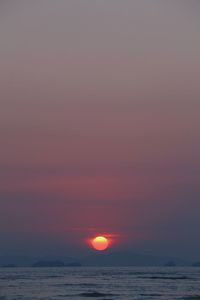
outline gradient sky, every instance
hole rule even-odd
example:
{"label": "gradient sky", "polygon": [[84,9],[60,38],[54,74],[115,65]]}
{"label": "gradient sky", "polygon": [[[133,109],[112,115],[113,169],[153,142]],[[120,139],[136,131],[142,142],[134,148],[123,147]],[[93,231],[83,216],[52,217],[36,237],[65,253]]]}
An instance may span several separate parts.
{"label": "gradient sky", "polygon": [[200,25],[199,17],[200,1],[167,0],[156,0],[8,0],[0,2],[0,92],[0,239],[1,243],[0,254],[78,254],[87,253],[88,248],[84,240],[93,235],[106,233],[112,235],[115,242],[113,249],[125,249],[155,254],[199,258],[200,246],[199,232],[200,224]]}

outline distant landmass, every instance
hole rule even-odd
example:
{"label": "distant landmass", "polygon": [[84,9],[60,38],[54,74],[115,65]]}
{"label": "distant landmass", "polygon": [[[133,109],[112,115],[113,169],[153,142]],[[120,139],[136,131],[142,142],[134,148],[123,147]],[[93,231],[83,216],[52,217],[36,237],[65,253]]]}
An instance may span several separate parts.
{"label": "distant landmass", "polygon": [[98,253],[94,255],[88,257],[82,260],[81,263],[85,266],[183,266],[192,265],[189,263],[181,259],[175,258],[147,255],[143,254],[139,254],[131,252],[117,252],[109,253],[103,252],[105,253]]}
{"label": "distant landmass", "polygon": [[74,263],[70,263],[64,266],[73,267],[80,267],[83,265],[81,263],[77,262],[72,262]]}
{"label": "distant landmass", "polygon": [[63,267],[66,265],[61,261],[39,261],[35,263],[31,266],[34,267]]}
{"label": "distant landmass", "polygon": [[66,256],[44,256],[40,257],[36,256],[31,256],[13,255],[0,255],[0,266],[4,267],[7,265],[12,265],[24,267],[29,267],[33,265],[37,262],[48,261],[60,261],[64,263],[65,265],[73,263],[77,261],[75,258]]}
{"label": "distant landmass", "polygon": [[6,264],[1,266],[3,268],[14,268],[18,267],[14,264]]}
{"label": "distant landmass", "polygon": [[80,258],[65,257],[57,256],[34,257],[20,256],[0,256],[0,266],[5,267],[17,267],[15,266],[24,267],[69,267],[92,266],[106,266],[110,267],[127,266],[137,266],[135,267],[144,266],[162,266],[166,267],[185,266],[193,266],[200,267],[200,262],[193,263],[178,258],[162,256],[156,256],[152,255],[140,254],[132,252],[114,252],[106,251],[104,252],[98,252],[92,255]]}
{"label": "distant landmass", "polygon": [[192,267],[193,266],[196,267],[200,267],[200,261],[198,262],[193,263]]}
{"label": "distant landmass", "polygon": [[64,263],[64,262],[56,260],[57,261],[52,260],[54,261],[39,261],[33,264],[32,267],[79,267],[82,265],[78,262],[74,262],[67,264]]}
{"label": "distant landmass", "polygon": [[177,264],[173,261],[168,261],[167,264],[166,262],[164,266],[169,267],[175,267],[176,265]]}

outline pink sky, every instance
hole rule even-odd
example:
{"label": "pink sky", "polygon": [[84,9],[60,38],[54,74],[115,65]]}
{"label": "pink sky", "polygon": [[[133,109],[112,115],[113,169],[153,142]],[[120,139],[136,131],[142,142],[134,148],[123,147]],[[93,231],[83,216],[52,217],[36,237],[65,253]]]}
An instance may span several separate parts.
{"label": "pink sky", "polygon": [[51,245],[59,252],[82,251],[86,246],[81,244],[83,239],[91,235],[105,232],[119,236],[116,247],[167,254],[178,254],[184,246],[183,255],[197,256],[200,249],[198,234],[199,222],[198,212],[200,208],[199,196],[200,162],[200,123],[199,119],[200,103],[200,24],[197,11],[200,7],[197,2],[144,0],[128,1],[58,0],[26,1],[20,0],[16,3],[9,1],[0,5],[1,12],[0,31],[1,40],[0,63],[0,88],[1,92],[0,107],[0,235],[3,241],[2,252],[27,251],[27,244],[43,244],[37,252],[46,253]]}

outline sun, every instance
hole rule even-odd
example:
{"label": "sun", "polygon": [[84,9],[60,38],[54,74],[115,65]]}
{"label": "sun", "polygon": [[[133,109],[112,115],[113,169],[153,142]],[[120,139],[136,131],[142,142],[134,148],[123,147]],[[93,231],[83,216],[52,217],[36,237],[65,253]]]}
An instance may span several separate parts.
{"label": "sun", "polygon": [[102,251],[107,249],[109,245],[109,241],[106,237],[102,236],[98,236],[94,238],[91,241],[92,246],[95,250]]}

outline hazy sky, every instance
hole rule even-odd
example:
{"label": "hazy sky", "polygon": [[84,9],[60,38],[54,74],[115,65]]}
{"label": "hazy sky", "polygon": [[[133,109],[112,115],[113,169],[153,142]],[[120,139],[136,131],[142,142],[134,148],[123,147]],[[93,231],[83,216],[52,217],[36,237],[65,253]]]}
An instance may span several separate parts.
{"label": "hazy sky", "polygon": [[87,253],[86,239],[91,236],[105,233],[113,235],[115,242],[113,249],[129,249],[142,252],[199,258],[200,246],[199,232],[200,224],[200,57],[200,3],[196,0],[51,0],[8,0],[0,2],[0,142],[0,253],[55,254]]}

